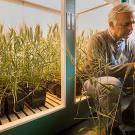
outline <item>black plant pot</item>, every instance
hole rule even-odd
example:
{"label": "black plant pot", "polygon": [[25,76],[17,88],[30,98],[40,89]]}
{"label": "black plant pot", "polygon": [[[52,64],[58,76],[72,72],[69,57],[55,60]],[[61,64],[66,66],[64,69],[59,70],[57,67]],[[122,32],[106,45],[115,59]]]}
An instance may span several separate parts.
{"label": "black plant pot", "polygon": [[5,97],[4,96],[0,96],[0,117],[2,117],[4,115],[5,111]]}
{"label": "black plant pot", "polygon": [[17,93],[17,102],[16,100],[14,104],[14,98],[12,94],[10,93],[8,93],[5,99],[5,114],[9,114],[14,112],[18,112],[22,110],[23,110],[24,106],[24,99],[23,101],[24,96],[25,96],[23,92],[19,91]]}
{"label": "black plant pot", "polygon": [[56,95],[56,89],[54,89],[55,81],[48,81],[46,84],[46,88],[49,93]]}
{"label": "black plant pot", "polygon": [[59,84],[55,84],[57,85],[53,88],[57,91],[56,92],[57,97],[61,98],[61,85]]}
{"label": "black plant pot", "polygon": [[31,108],[36,108],[37,107],[44,106],[45,105],[46,93],[46,89],[42,89],[38,90],[34,90],[36,91],[32,90],[26,91],[30,93],[30,95],[26,98],[26,102],[30,105]]}

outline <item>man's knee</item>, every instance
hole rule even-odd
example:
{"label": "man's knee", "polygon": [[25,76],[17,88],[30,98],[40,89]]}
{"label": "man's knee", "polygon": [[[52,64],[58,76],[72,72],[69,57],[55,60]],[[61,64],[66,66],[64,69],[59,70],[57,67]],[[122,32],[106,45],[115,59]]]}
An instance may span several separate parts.
{"label": "man's knee", "polygon": [[87,91],[88,95],[93,94],[95,94],[97,90],[98,90],[102,91],[101,90],[106,88],[106,91],[111,92],[111,89],[115,94],[115,90],[117,94],[121,92],[122,84],[119,79],[118,79],[114,77],[108,76],[104,76],[106,77],[100,77],[94,80],[95,81],[91,83],[91,81],[89,80],[85,81],[84,86],[84,90]]}
{"label": "man's knee", "polygon": [[95,95],[96,87],[90,80],[89,80],[85,81],[85,82],[83,87],[85,91],[86,91],[88,95]]}

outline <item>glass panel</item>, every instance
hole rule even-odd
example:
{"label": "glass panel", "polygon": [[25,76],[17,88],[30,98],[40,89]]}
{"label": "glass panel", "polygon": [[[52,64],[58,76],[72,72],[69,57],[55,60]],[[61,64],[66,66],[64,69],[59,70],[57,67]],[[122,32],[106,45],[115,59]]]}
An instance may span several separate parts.
{"label": "glass panel", "polygon": [[56,9],[61,10],[61,0],[35,0],[37,1],[33,0],[27,0],[25,1],[30,1],[30,2],[39,4],[49,7]]}
{"label": "glass panel", "polygon": [[[0,115],[3,119],[1,121],[1,126],[3,126],[5,119],[10,122],[19,119],[23,116],[24,117],[37,113],[42,113],[46,110],[51,108],[57,108],[62,105],[61,98],[61,32],[61,15],[59,11],[59,13],[51,12],[47,11],[47,6],[52,2],[45,3],[44,0],[39,0],[36,2],[44,3],[42,6],[38,5],[33,5],[32,0],[29,4],[26,2],[16,1],[12,2],[3,0],[5,1],[0,1],[0,64],[0,99],[3,103],[3,107],[0,111]],[[60,10],[60,2],[57,0],[56,4],[52,3],[52,7],[58,7]],[[11,117],[14,115],[15,119]],[[8,115],[8,117],[5,116]]]}
{"label": "glass panel", "polygon": [[[81,94],[82,86],[83,85],[86,78],[85,78],[81,72],[82,72],[85,66],[86,56],[86,48],[87,42],[91,35],[92,35],[98,31],[103,30],[105,30],[107,27],[107,17],[108,13],[110,10],[112,6],[112,4],[107,4],[105,1],[101,0],[89,0],[86,2],[82,2],[81,4],[81,0],[76,0],[77,4],[78,3],[76,7],[77,14],[76,27],[77,28],[76,31],[76,75],[77,73],[76,80],[76,101],[79,101],[78,98]],[[79,6],[80,4],[81,6],[81,7]],[[95,17],[96,16],[98,17]]]}
{"label": "glass panel", "polygon": [[[87,12],[78,16],[77,23],[77,28],[79,29],[77,29],[79,32],[85,30],[85,31],[89,31],[90,29],[93,30],[102,30],[107,28],[107,20],[108,10],[109,12],[112,6],[113,5],[111,5],[107,5],[107,6],[99,8],[96,9],[89,12]],[[98,16],[96,19],[95,16]],[[89,18],[88,20],[87,18],[88,18]],[[86,22],[86,18],[87,20]]]}
{"label": "glass panel", "polygon": [[85,0],[85,2],[81,0],[76,0],[76,13],[79,13],[86,10],[97,6],[102,4],[106,3],[105,0],[94,0],[96,1],[92,0]]}

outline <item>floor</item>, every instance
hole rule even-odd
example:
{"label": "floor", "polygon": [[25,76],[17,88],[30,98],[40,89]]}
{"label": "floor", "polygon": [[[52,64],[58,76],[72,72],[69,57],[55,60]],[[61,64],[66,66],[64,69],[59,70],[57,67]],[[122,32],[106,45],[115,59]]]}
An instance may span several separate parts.
{"label": "floor", "polygon": [[[98,135],[96,134],[92,134],[92,129],[91,131],[93,123],[93,122],[89,120],[85,120],[69,128],[58,134],[59,135]],[[121,131],[123,131],[123,135],[135,135],[135,125],[134,112],[131,116],[131,112],[130,114],[128,109],[126,112],[123,112],[123,117],[126,117],[124,118],[123,119],[123,123],[120,127]],[[118,135],[117,133],[116,131],[116,135]]]}
{"label": "floor", "polygon": [[66,130],[65,130],[58,135],[90,135],[91,130],[90,129],[91,125],[89,120],[84,120],[86,121],[83,121]]}
{"label": "floor", "polygon": [[[58,134],[56,135],[98,135],[94,133],[93,132],[91,129],[92,125],[91,125],[89,120],[84,120],[86,121],[83,121],[69,128]],[[126,132],[122,135],[135,135],[135,128],[127,126],[126,126],[125,130]],[[104,132],[103,135],[105,135]],[[118,135],[118,133],[115,134]]]}

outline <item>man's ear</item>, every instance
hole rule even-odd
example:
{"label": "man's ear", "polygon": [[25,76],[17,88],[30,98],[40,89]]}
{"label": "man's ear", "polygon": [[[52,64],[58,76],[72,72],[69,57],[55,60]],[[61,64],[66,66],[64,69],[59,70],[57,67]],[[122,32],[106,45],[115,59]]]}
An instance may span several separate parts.
{"label": "man's ear", "polygon": [[114,23],[111,21],[110,20],[109,25],[112,29],[114,27]]}

